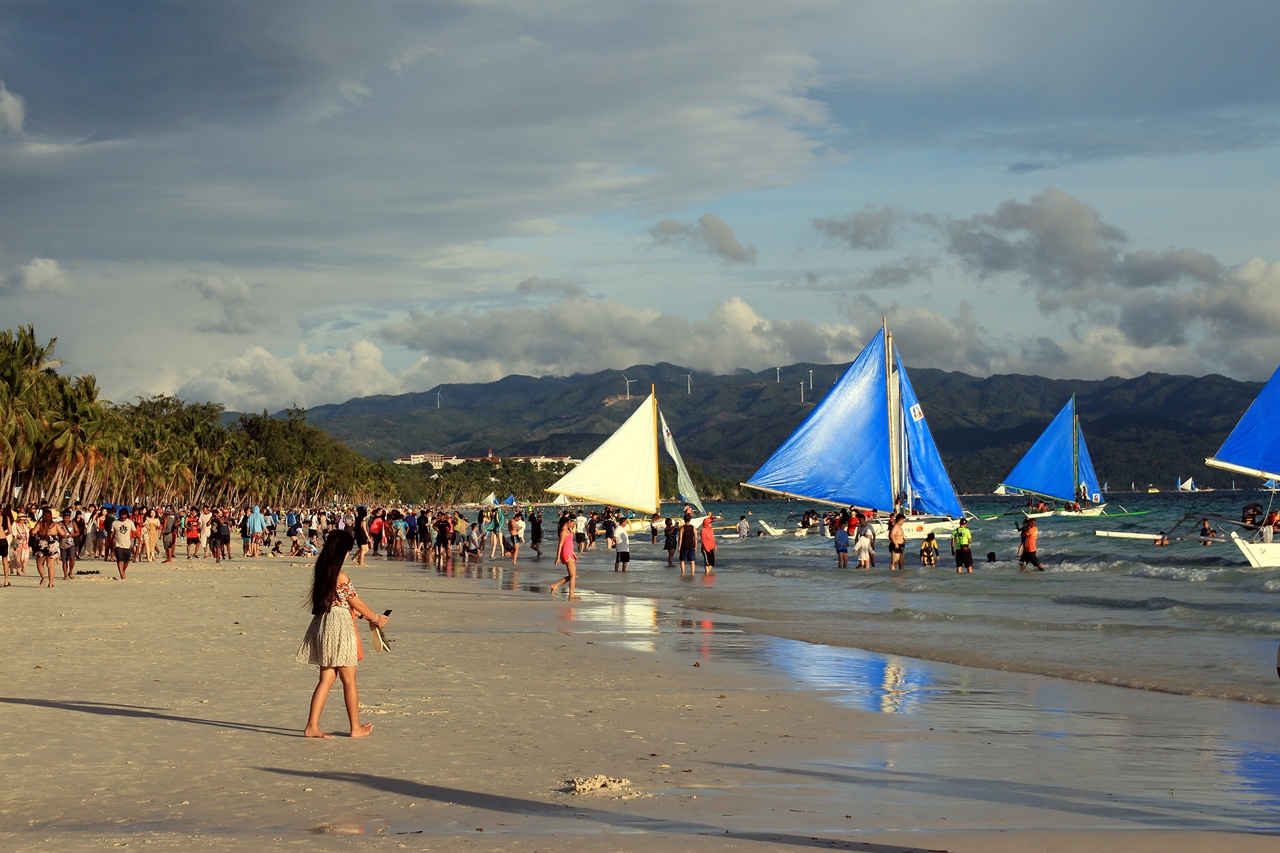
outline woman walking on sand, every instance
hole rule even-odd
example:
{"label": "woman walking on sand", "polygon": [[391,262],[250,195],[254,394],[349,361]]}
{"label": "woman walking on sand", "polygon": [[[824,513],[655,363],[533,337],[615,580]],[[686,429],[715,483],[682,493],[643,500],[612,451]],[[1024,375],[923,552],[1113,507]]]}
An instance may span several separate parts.
{"label": "woman walking on sand", "polygon": [[375,614],[357,595],[342,566],[355,538],[350,530],[336,530],[329,537],[315,564],[310,601],[312,620],[297,654],[297,662],[320,667],[318,683],[311,699],[308,718],[303,735],[314,738],[334,737],[320,730],[319,721],[334,680],[341,680],[351,737],[369,736],[373,724],[360,724],[357,682],[357,667],[362,651],[355,623],[356,614],[381,628],[390,617]]}
{"label": "woman walking on sand", "polygon": [[12,542],[10,564],[16,575],[25,575],[26,562],[29,552],[29,545],[30,529],[27,517],[24,512],[20,509],[10,529],[10,538]]}
{"label": "woman walking on sand", "polygon": [[557,555],[555,565],[565,564],[567,573],[564,578],[552,584],[549,591],[554,596],[559,586],[567,582],[569,586],[568,596],[570,600],[579,600],[575,593],[576,587],[576,577],[575,522],[567,517],[562,517],[559,522]]}
{"label": "woman walking on sand", "polygon": [[41,579],[41,586],[53,587],[54,577],[54,561],[58,555],[57,526],[51,509],[45,508],[31,535],[31,539],[35,556],[37,570]]}
{"label": "woman walking on sand", "polygon": [[0,511],[0,566],[3,570],[3,587],[11,586],[9,579],[9,539],[13,524],[13,514],[10,506],[6,505]]}
{"label": "woman walking on sand", "polygon": [[366,519],[368,510],[363,506],[358,506],[351,531],[354,537],[354,542],[358,549],[353,565],[362,566],[367,566],[364,558],[370,547],[370,533]]}

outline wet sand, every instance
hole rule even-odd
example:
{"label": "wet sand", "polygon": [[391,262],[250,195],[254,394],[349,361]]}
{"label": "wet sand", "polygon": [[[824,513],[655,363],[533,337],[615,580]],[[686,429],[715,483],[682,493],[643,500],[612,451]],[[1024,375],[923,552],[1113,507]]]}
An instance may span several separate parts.
{"label": "wet sand", "polygon": [[[28,577],[3,591],[4,661],[0,708],[0,847],[6,851],[132,848],[217,850],[360,849],[575,851],[861,850],[866,851],[1275,850],[1279,811],[1276,709],[931,664],[754,635],[741,620],[683,611],[667,603],[590,594],[591,561],[583,569],[584,600],[570,604],[540,592],[549,564],[502,571],[486,566],[451,576],[381,559],[350,572],[362,597],[377,610],[392,608],[390,656],[368,652],[359,672],[363,720],[376,724],[370,739],[311,740],[299,736],[316,673],[292,661],[309,616],[302,606],[310,576],[308,564],[277,559],[215,567],[209,562],[133,566],[127,583],[108,580],[106,563],[81,563],[104,572],[41,590]],[[327,732],[346,730],[340,687],[334,687],[322,723]],[[629,783],[574,793],[571,782],[597,776]]]}

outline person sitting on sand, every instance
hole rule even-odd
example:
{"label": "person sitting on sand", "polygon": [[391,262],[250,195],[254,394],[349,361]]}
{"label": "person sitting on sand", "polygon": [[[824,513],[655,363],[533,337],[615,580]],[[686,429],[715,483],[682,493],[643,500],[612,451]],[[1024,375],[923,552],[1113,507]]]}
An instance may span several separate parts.
{"label": "person sitting on sand", "polygon": [[375,614],[358,596],[342,566],[354,543],[353,532],[340,529],[331,534],[315,564],[310,602],[313,617],[297,654],[299,663],[320,667],[319,678],[310,703],[308,719],[303,734],[313,738],[332,738],[319,728],[320,717],[334,681],[341,680],[351,737],[369,736],[373,725],[359,723],[359,706],[356,670],[363,653],[354,618],[359,615],[380,628],[386,624],[389,616]]}

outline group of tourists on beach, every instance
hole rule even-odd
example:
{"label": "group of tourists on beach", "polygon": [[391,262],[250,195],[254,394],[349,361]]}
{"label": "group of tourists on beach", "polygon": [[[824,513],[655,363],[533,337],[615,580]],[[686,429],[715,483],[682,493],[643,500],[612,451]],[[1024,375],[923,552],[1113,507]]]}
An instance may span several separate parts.
{"label": "group of tourists on beach", "polygon": [[125,579],[130,562],[174,562],[179,544],[185,544],[186,559],[212,558],[216,562],[231,558],[232,531],[238,528],[244,557],[259,557],[264,544],[271,541],[281,517],[270,509],[263,511],[258,506],[237,510],[227,507],[156,507],[113,505],[82,505],[78,502],[58,510],[50,506],[0,507],[0,565],[3,569],[4,586],[10,586],[10,576],[26,576],[27,563],[33,556],[42,585],[52,587],[55,576],[55,560],[60,564],[62,579],[71,581],[77,574],[76,562],[95,558],[116,565],[119,579]]}

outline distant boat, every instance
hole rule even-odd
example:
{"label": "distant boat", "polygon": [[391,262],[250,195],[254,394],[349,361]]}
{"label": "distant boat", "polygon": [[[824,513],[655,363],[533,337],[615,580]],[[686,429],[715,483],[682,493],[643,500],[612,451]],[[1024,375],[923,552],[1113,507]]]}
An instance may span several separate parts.
{"label": "distant boat", "polygon": [[1275,477],[1267,480],[1263,484],[1262,489],[1266,491],[1275,492],[1280,492],[1280,485]]}
{"label": "distant boat", "polygon": [[636,521],[637,528],[647,528],[647,518],[660,512],[658,468],[658,452],[659,436],[676,466],[681,499],[696,508],[700,515],[706,514],[657,402],[655,393],[651,393],[630,417],[593,452],[546,490],[578,501],[616,506],[644,513],[646,522]]}
{"label": "distant boat", "polygon": [[1191,492],[1197,490],[1194,483],[1193,478],[1189,478],[1184,482],[1179,478],[1177,482],[1177,490],[1181,492]]}
{"label": "distant boat", "polygon": [[1032,518],[1056,516],[1077,517],[1106,515],[1100,486],[1079,424],[1073,395],[1001,484],[1007,489],[1017,489],[1021,492],[1063,503],[1063,507],[1051,510],[1025,513]]}
{"label": "distant boat", "polygon": [[1149,484],[1146,490],[1147,493],[1152,494],[1158,493],[1161,491],[1157,487]]}
{"label": "distant boat", "polygon": [[742,485],[771,494],[838,506],[872,509],[885,514],[900,510],[908,515],[904,531],[909,538],[923,538],[929,533],[954,530],[965,514],[924,418],[924,414],[893,344],[892,334],[883,326],[822,400],[765,463]]}
{"label": "distant boat", "polygon": [[[1214,457],[1205,458],[1205,465],[1274,482],[1280,478],[1280,368],[1279,366]],[[1233,531],[1230,536],[1253,566],[1259,568],[1280,567],[1280,542],[1272,542],[1264,530],[1259,530],[1253,540],[1245,540]]]}

